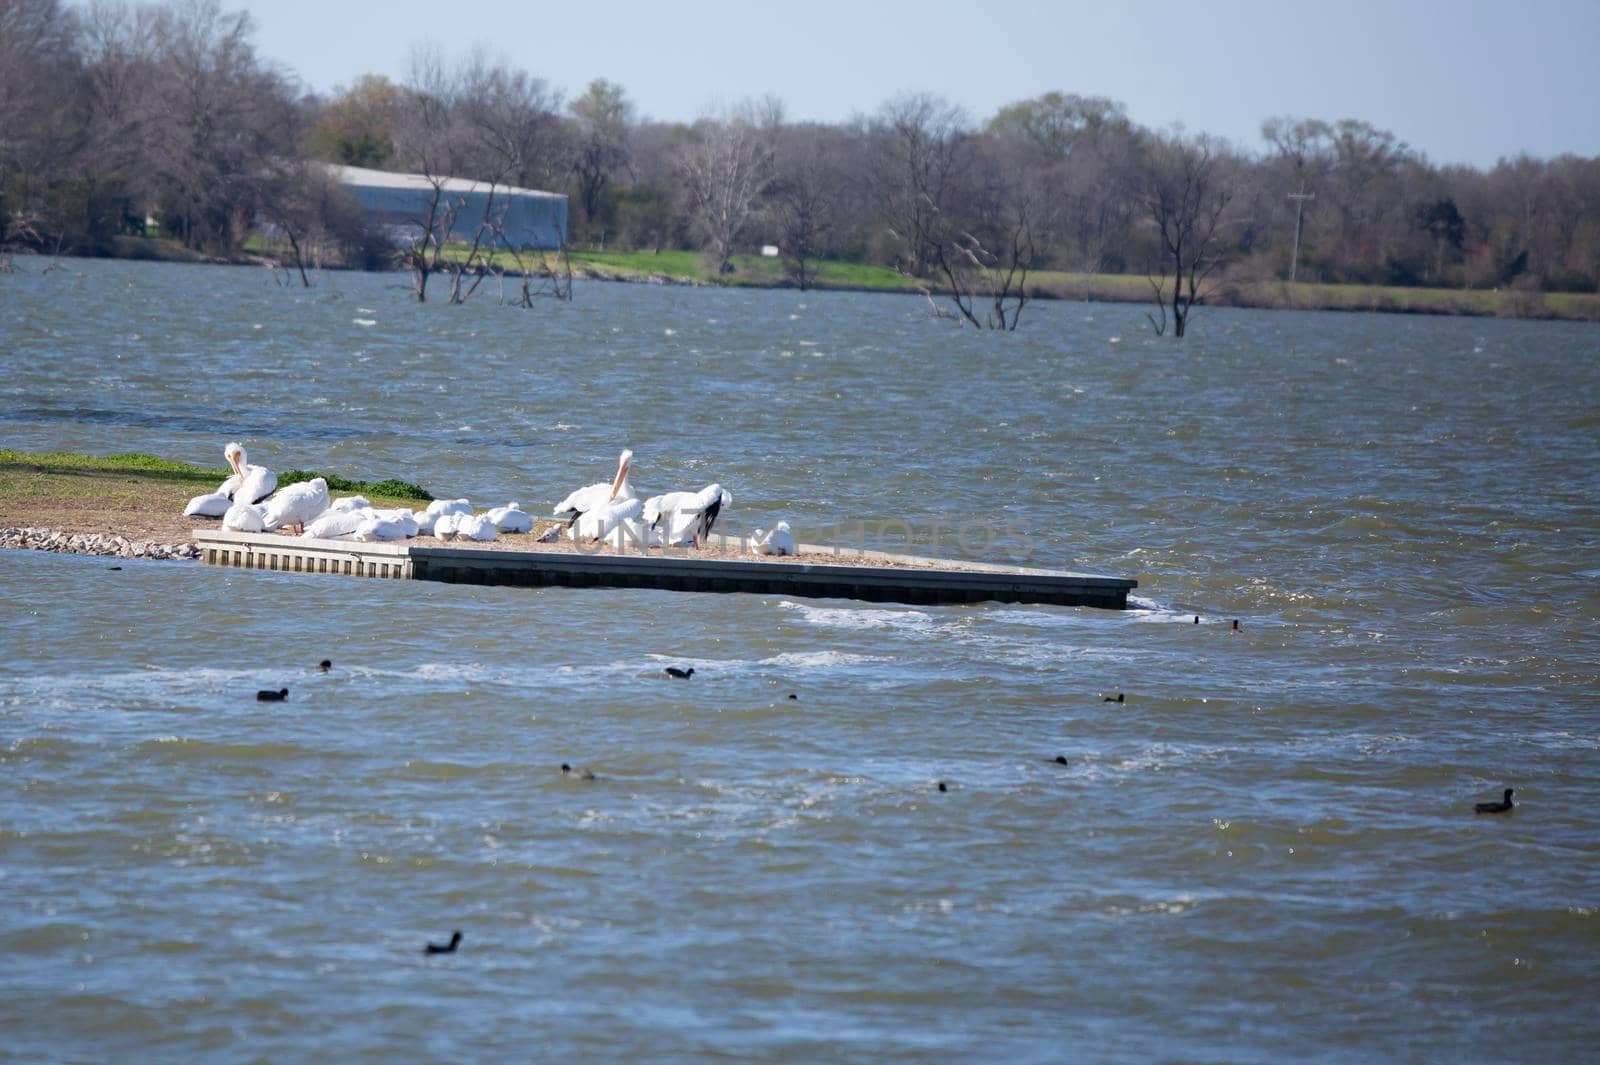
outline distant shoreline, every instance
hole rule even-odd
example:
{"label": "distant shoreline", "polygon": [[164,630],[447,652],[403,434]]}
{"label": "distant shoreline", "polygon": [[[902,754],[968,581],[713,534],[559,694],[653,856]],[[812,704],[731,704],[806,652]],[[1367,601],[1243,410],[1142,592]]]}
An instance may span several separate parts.
{"label": "distant shoreline", "polygon": [[[1203,306],[1274,310],[1330,311],[1587,322],[1600,322],[1600,294],[1512,290],[1448,289],[1374,285],[1304,283],[1232,279],[1222,282],[1203,302]],[[714,278],[700,266],[695,252],[666,251],[662,252],[572,252],[571,259],[574,280],[695,287],[798,289],[784,274],[778,260],[747,256],[735,257],[736,273]],[[1029,275],[1026,291],[1029,300],[1135,304],[1154,307],[1149,279],[1141,275],[1080,274],[1041,270]],[[885,293],[945,300],[947,294],[932,282],[924,285],[886,268],[829,261],[820,264],[820,277],[807,291]],[[272,256],[253,252],[227,257],[208,256],[167,241],[122,237],[109,259],[284,269]],[[10,255],[16,268],[24,261],[48,258],[27,251],[0,253],[0,262]],[[319,269],[346,270],[337,265]],[[380,273],[407,273],[400,269]]]}

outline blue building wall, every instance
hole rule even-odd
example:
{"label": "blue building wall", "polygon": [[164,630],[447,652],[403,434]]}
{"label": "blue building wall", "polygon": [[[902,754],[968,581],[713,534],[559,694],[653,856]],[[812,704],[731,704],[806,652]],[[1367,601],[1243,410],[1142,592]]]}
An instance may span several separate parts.
{"label": "blue building wall", "polygon": [[[543,250],[560,248],[566,238],[568,203],[565,195],[520,189],[495,188],[491,204],[489,190],[480,186],[469,191],[446,188],[444,195],[451,205],[458,205],[450,239],[472,241],[488,213],[499,220],[507,242],[514,247]],[[340,178],[368,214],[400,240],[414,240],[424,226],[432,190],[421,176],[380,174],[366,177],[356,168],[340,168]],[[417,187],[397,187],[395,182],[410,181]]]}

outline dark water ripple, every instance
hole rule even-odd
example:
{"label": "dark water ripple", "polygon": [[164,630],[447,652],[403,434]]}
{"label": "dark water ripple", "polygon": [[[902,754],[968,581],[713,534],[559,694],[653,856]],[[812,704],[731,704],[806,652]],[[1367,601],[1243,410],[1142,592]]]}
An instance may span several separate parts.
{"label": "dark water ripple", "polygon": [[[605,472],[624,442],[639,452],[638,483],[658,489],[719,479],[735,491],[735,530],[786,517],[800,530],[903,518],[919,547],[967,519],[1007,524],[994,550],[1140,578],[1143,608],[1123,614],[1019,607],[921,608],[659,593],[452,588],[0,553],[0,1032],[0,1060],[555,1058],[672,1061],[1576,1061],[1600,1040],[1591,1005],[1600,881],[1600,655],[1600,432],[1596,333],[1581,325],[1208,310],[1185,347],[1142,334],[1138,308],[1039,304],[1010,338],[949,332],[911,299],[584,286],[574,307],[413,307],[393,278],[335,277],[304,294],[248,270],[78,263],[0,278],[0,447],[156,452],[212,464],[235,435],[268,464],[417,480],[441,493],[538,506]],[[1510,818],[1474,817],[1470,805],[1510,785],[1522,803]],[[424,959],[421,945],[464,930],[460,954]],[[593,766],[601,781],[563,780],[561,761]],[[253,691],[284,684],[290,701],[264,707]],[[670,663],[697,667],[688,685],[661,678]]]}

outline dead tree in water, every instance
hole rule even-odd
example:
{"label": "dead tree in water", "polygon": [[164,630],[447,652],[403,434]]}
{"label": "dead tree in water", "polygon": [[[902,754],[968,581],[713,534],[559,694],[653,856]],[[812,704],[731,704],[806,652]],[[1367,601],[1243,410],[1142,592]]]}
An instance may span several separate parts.
{"label": "dead tree in water", "polygon": [[1236,188],[1230,159],[1223,155],[1219,144],[1205,133],[1192,138],[1175,133],[1153,137],[1144,163],[1141,199],[1155,227],[1172,288],[1169,294],[1155,277],[1150,277],[1161,319],[1147,315],[1158,336],[1165,333],[1170,303],[1175,337],[1184,337],[1191,309],[1209,294],[1208,283],[1224,261],[1225,245],[1221,238]]}
{"label": "dead tree in water", "polygon": [[564,241],[557,250],[557,259],[553,266],[541,252],[536,259],[523,257],[523,251],[508,243],[505,249],[512,259],[520,279],[517,296],[512,302],[518,307],[531,308],[535,298],[546,297],[569,302],[573,299],[573,276],[567,246]]}

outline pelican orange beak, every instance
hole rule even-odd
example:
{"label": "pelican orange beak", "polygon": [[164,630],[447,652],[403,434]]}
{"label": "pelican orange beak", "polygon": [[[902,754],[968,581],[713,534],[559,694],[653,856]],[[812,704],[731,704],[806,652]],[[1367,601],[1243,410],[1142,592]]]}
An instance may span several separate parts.
{"label": "pelican orange beak", "polygon": [[624,450],[619,459],[619,468],[610,493],[609,499],[615,499],[621,489],[622,485],[626,482],[633,454],[630,450]]}

